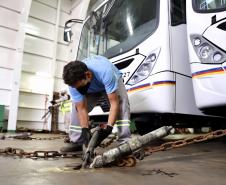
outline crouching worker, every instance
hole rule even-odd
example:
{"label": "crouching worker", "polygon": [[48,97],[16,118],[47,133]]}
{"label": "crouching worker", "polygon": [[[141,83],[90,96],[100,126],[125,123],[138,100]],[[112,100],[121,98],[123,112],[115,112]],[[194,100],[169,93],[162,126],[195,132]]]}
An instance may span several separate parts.
{"label": "crouching worker", "polygon": [[83,144],[87,146],[91,137],[89,126],[89,118],[88,114],[97,104],[99,99],[105,97],[109,100],[110,106],[110,110],[107,123],[105,127],[101,129],[98,141],[97,146],[110,134],[115,123],[118,129],[118,141],[120,144],[127,141],[131,135],[129,125],[130,127],[130,111],[127,93],[121,75],[119,71],[107,58],[100,56],[94,56],[81,61],[73,61],[64,66],[63,73],[63,79],[65,83],[69,86],[69,92],[73,101],[72,110],[70,130],[69,135],[70,139],[70,143],[65,147],[61,148],[61,153],[69,153],[73,152],[82,151]]}

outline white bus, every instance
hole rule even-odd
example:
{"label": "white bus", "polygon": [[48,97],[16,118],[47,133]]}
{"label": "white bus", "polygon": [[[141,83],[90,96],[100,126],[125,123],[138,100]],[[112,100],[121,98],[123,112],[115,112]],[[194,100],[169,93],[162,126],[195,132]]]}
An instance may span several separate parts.
{"label": "white bus", "polygon": [[188,28],[187,30],[190,61],[194,90],[196,103],[198,108],[204,112],[208,114],[219,115],[226,117],[226,0],[191,0],[187,2],[187,24]]}
{"label": "white bus", "polygon": [[[132,118],[136,118],[136,125],[141,132],[146,132],[155,125],[164,124],[171,124],[181,122],[195,123],[195,120],[200,120],[202,113],[196,106],[194,97],[187,45],[186,4],[186,0],[107,0],[102,3],[93,11],[88,16],[84,23],[80,39],[77,56],[77,60],[81,60],[92,55],[102,55],[108,58],[121,71],[128,94],[130,103]],[[101,100],[98,105],[90,114],[97,119],[106,114],[109,110],[109,105],[107,100]],[[66,23],[66,30],[70,30]],[[65,31],[66,37],[70,35]]]}

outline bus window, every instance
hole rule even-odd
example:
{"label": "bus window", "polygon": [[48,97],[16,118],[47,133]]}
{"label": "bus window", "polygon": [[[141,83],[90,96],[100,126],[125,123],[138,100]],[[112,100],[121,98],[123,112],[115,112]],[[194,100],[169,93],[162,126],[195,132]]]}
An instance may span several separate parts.
{"label": "bus window", "polygon": [[[112,0],[107,2],[100,8],[94,12],[97,16],[96,21],[92,21],[91,16],[85,23],[83,27],[78,50],[77,56],[77,60],[81,60],[94,54],[105,55],[108,59],[118,55],[126,52],[133,48],[144,40],[149,36],[156,30],[158,26],[159,12],[159,0],[139,0],[141,1],[133,0]],[[97,22],[94,24],[91,22]]]}
{"label": "bus window", "polygon": [[186,0],[171,0],[171,24],[172,26],[176,26],[182,24],[186,24]]}
{"label": "bus window", "polygon": [[193,0],[193,8],[196,12],[203,13],[217,12],[224,11],[226,10],[226,0]]}
{"label": "bus window", "polygon": [[103,2],[105,1],[103,0],[90,0],[89,7],[88,5],[87,15],[88,15],[93,11]]}
{"label": "bus window", "polygon": [[141,42],[150,35],[157,29],[159,8],[158,0],[138,0],[140,1],[132,0],[116,0],[113,6],[104,20],[105,24],[105,32],[107,40],[107,45],[106,51],[104,54],[106,57],[110,58],[119,54],[121,54],[131,49]]}

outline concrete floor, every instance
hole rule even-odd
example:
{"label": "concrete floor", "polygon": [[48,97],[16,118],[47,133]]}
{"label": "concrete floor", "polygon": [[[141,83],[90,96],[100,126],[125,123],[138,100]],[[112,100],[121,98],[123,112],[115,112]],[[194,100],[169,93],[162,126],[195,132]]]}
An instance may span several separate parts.
{"label": "concrete floor", "polygon": [[[214,184],[219,185],[226,185],[226,142],[215,140],[214,141],[203,143],[190,145],[185,147],[163,152],[159,152],[152,155],[139,162],[135,167],[126,168],[126,167],[121,168],[117,167],[101,169],[83,170],[77,171],[65,169],[65,165],[78,162],[81,160],[79,159],[68,159],[48,160],[40,159],[38,160],[13,158],[0,156],[0,184],[3,185],[79,185],[95,185],[93,184],[104,185],[108,184],[111,185],[136,185],[143,184],[192,185],[202,185],[200,184],[210,185]],[[38,141],[4,140],[0,140],[0,147],[1,149],[9,146],[22,148],[26,151],[45,150],[59,150],[60,147],[64,146],[63,140],[43,141]],[[42,137],[49,137],[46,134]]]}

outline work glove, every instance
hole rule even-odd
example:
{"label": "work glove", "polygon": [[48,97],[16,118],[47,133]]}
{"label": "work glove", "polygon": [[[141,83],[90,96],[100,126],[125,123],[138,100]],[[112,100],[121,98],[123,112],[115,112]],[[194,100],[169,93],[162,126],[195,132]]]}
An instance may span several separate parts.
{"label": "work glove", "polygon": [[82,128],[81,138],[83,139],[83,143],[85,147],[87,147],[91,138],[91,133],[89,128]]}
{"label": "work glove", "polygon": [[96,147],[100,145],[102,141],[110,135],[112,131],[113,127],[111,125],[105,124],[100,124],[99,127],[100,127],[97,141],[96,146]]}

